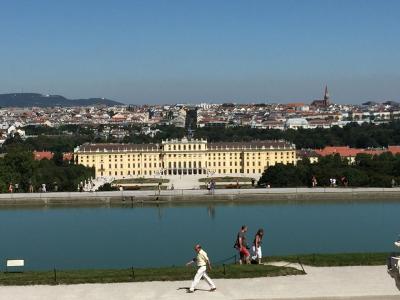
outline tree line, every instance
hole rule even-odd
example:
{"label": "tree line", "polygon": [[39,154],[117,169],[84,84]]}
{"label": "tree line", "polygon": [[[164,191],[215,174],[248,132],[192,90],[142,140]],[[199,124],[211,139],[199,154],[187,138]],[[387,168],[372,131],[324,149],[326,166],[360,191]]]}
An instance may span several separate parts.
{"label": "tree line", "polygon": [[[350,123],[342,128],[337,126],[327,129],[320,128],[312,129],[300,129],[296,130],[290,129],[284,131],[273,129],[260,129],[248,127],[232,127],[198,128],[194,130],[193,137],[206,139],[210,142],[248,142],[256,140],[286,140],[296,145],[297,149],[309,148],[314,149],[323,148],[327,146],[339,146],[346,145],[357,148],[367,148],[386,147],[390,145],[400,145],[400,121],[393,122],[377,125],[366,123],[359,125],[355,123]],[[19,145],[30,151],[72,152],[75,147],[84,143],[159,143],[163,140],[181,138],[188,135],[187,129],[170,126],[156,126],[152,128],[161,130],[153,137],[140,132],[140,125],[115,126],[126,131],[126,135],[121,138],[98,134],[104,131],[104,125],[93,126],[85,125],[65,125],[58,128],[50,128],[43,126],[27,126],[27,135],[38,135],[23,140],[17,135],[6,140],[1,150],[3,153],[8,152],[7,147]]]}
{"label": "tree line", "polygon": [[45,159],[38,161],[34,160],[32,152],[20,147],[15,147],[11,150],[0,159],[0,192],[7,192],[11,184],[15,190],[18,186],[18,192],[27,192],[32,188],[35,192],[40,190],[44,183],[48,191],[76,191],[80,182],[89,179],[94,175],[94,170],[81,165],[76,165],[68,161],[63,161],[62,153],[55,153],[52,160]]}
{"label": "tree line", "polygon": [[389,152],[378,155],[358,154],[355,159],[355,163],[349,164],[348,159],[342,159],[339,154],[321,157],[317,163],[312,163],[307,159],[300,161],[295,165],[291,164],[287,165],[279,164],[269,167],[263,174],[258,183],[260,185],[269,185],[273,187],[311,187],[313,177],[317,182],[317,186],[326,187],[331,185],[330,179],[334,178],[339,186],[344,186],[346,185],[354,187],[391,187],[400,183],[400,155],[393,155]]}

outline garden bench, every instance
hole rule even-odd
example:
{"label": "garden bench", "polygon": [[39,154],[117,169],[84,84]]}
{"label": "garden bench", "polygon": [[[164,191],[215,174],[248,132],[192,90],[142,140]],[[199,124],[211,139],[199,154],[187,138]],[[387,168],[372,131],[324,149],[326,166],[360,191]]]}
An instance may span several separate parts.
{"label": "garden bench", "polygon": [[[25,262],[23,259],[7,259],[6,262],[6,272],[23,272],[22,271],[23,266],[24,268]],[[10,270],[9,268],[11,268],[11,271]]]}

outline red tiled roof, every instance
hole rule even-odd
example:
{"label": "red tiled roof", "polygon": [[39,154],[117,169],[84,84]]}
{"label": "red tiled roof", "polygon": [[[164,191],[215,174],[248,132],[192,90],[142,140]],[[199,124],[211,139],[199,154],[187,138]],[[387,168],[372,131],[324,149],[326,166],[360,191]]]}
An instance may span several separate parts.
{"label": "red tiled roof", "polygon": [[[53,158],[54,155],[55,154],[49,151],[33,151],[34,159],[36,160],[40,160],[47,159],[49,160]],[[63,160],[71,160],[73,156],[73,153],[68,152],[63,154]]]}
{"label": "red tiled roof", "polygon": [[362,154],[379,155],[385,152],[391,152],[394,154],[391,150],[396,148],[399,152],[400,154],[400,146],[391,146],[392,148],[389,147],[387,150],[375,149],[363,149],[351,148],[348,146],[329,146],[322,149],[316,149],[315,152],[320,155],[323,156],[338,154],[343,157],[354,157],[358,154]]}
{"label": "red tiled roof", "polygon": [[392,153],[393,154],[400,154],[400,146],[388,146],[388,151]]}
{"label": "red tiled roof", "polygon": [[67,153],[63,153],[63,160],[72,160],[73,156],[73,153],[69,152]]}
{"label": "red tiled roof", "polygon": [[48,151],[35,151],[33,152],[34,158],[35,160],[39,160],[48,159],[48,160],[52,159],[54,154],[52,152]]}

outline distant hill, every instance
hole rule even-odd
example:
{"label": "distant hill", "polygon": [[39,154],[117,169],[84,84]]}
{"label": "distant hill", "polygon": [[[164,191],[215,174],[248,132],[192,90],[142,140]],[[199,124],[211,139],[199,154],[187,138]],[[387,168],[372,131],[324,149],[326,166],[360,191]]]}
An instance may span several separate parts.
{"label": "distant hill", "polygon": [[34,93],[13,93],[11,94],[0,94],[0,107],[34,107],[32,106],[41,107],[48,107],[59,106],[63,107],[80,106],[105,105],[106,106],[123,105],[123,103],[107,99],[101,98],[77,99],[71,100],[59,95],[45,95]]}

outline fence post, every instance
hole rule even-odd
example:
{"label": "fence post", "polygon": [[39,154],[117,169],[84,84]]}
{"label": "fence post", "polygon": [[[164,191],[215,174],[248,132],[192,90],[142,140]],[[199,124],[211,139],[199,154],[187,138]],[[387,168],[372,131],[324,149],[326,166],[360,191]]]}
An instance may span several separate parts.
{"label": "fence post", "polygon": [[303,274],[307,274],[300,260],[300,259],[299,255],[297,258],[298,262],[300,265],[302,269],[303,273]]}
{"label": "fence post", "polygon": [[135,275],[134,270],[132,265],[131,270],[132,276],[132,280],[135,280]]}
{"label": "fence post", "polygon": [[54,270],[54,281],[57,285],[57,272],[55,266],[53,272]]}
{"label": "fence post", "polygon": [[224,277],[226,274],[226,267],[224,263],[223,265],[223,271]]}

